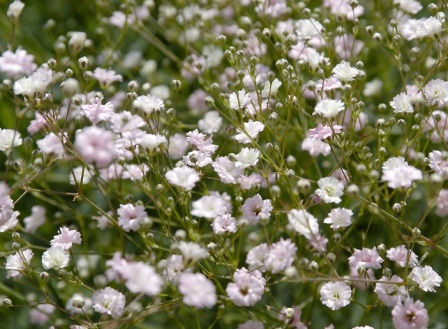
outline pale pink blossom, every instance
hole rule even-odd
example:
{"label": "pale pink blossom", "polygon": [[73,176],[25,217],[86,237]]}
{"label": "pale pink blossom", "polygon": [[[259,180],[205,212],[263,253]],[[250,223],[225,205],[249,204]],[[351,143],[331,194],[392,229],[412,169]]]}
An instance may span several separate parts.
{"label": "pale pink blossom", "polygon": [[403,284],[403,280],[396,275],[394,275],[390,278],[384,276],[376,283],[374,291],[377,295],[380,300],[387,306],[392,307],[404,301],[408,298],[408,294],[406,288]]}
{"label": "pale pink blossom", "polygon": [[30,75],[37,69],[37,65],[34,62],[34,56],[29,54],[25,50],[18,48],[15,53],[9,50],[4,51],[0,59],[0,71],[4,72],[9,77],[15,79],[22,76],[26,75]]}
{"label": "pale pink blossom", "polygon": [[291,266],[294,261],[295,256],[298,250],[296,245],[289,239],[285,239],[281,238],[279,241],[271,245],[265,259],[265,265],[267,270],[273,273],[279,273],[283,271],[288,267]]}
{"label": "pale pink blossom", "polygon": [[250,249],[248,253],[246,258],[246,262],[249,266],[249,270],[253,270],[255,269],[260,271],[261,272],[265,272],[266,269],[265,262],[267,256],[269,251],[269,246],[265,243],[263,243],[259,245]]}
{"label": "pale pink blossom", "polygon": [[377,269],[381,268],[381,264],[384,260],[380,257],[375,247],[371,249],[367,248],[363,248],[360,250],[355,248],[353,255],[349,257],[349,265],[357,269],[364,268],[369,269],[367,268]]}
{"label": "pale pink blossom", "polygon": [[81,235],[77,230],[70,230],[70,229],[66,227],[62,227],[58,230],[59,234],[54,236],[54,237],[50,242],[51,246],[54,247],[59,247],[68,250],[72,247],[73,244],[81,244],[82,240]]}
{"label": "pale pink blossom", "polygon": [[75,146],[81,157],[88,163],[94,164],[100,168],[105,168],[114,160],[115,156],[114,134],[107,130],[94,126],[90,126],[76,132]]}
{"label": "pale pink blossom", "polygon": [[259,194],[256,194],[254,197],[246,199],[244,203],[241,208],[243,213],[243,217],[247,220],[252,224],[257,224],[260,219],[266,219],[270,217],[270,214],[273,209],[271,201],[269,199],[263,200]]}
{"label": "pale pink blossom", "polygon": [[214,218],[213,222],[211,225],[213,229],[214,233],[219,235],[229,233],[235,233],[237,230],[237,222],[235,218],[230,215],[232,214],[227,213],[226,214],[218,215],[218,216]]}
{"label": "pale pink blossom", "polygon": [[228,296],[236,306],[250,306],[254,305],[261,299],[265,289],[266,281],[262,276],[261,272],[257,270],[249,271],[244,268],[235,270],[233,281],[227,285],[226,292]]}
{"label": "pale pink blossom", "polygon": [[123,77],[115,72],[114,70],[108,70],[101,68],[97,67],[94,71],[93,73],[93,77],[97,80],[98,80],[102,88],[105,89],[111,84],[114,82],[118,81],[119,82],[123,81]]}
{"label": "pale pink blossom", "polygon": [[418,300],[414,302],[414,300],[409,298],[404,301],[405,304],[399,303],[393,308],[392,313],[392,319],[395,329],[424,329],[428,327],[429,321],[428,311],[424,308],[424,304]]}
{"label": "pale pink blossom", "polygon": [[112,103],[108,102],[103,105],[100,98],[96,97],[95,99],[91,100],[89,104],[81,105],[81,110],[84,115],[95,125],[102,121],[107,121],[111,118],[114,111],[114,107]]}
{"label": "pale pink blossom", "polygon": [[141,205],[134,205],[129,203],[127,204],[121,204],[117,211],[118,217],[118,225],[126,232],[132,231],[136,231],[139,229],[142,222],[147,217],[147,213],[145,211],[145,207]]}
{"label": "pale pink blossom", "polygon": [[50,133],[46,135],[43,139],[38,140],[36,143],[39,148],[42,152],[43,153],[49,155],[49,154],[53,154],[58,157],[62,157],[65,153],[64,146],[61,141],[60,137],[51,132]]}
{"label": "pale pink blossom", "polygon": [[400,267],[404,267],[408,266],[408,267],[412,268],[418,265],[418,258],[416,254],[411,250],[408,250],[405,245],[401,245],[399,246],[394,248],[390,248],[386,253],[386,257],[391,260],[397,263]]}
{"label": "pale pink blossom", "polygon": [[235,162],[231,161],[228,156],[222,157],[218,156],[212,164],[215,172],[219,175],[221,182],[228,184],[236,184],[239,177],[243,176],[245,170],[236,166]]}

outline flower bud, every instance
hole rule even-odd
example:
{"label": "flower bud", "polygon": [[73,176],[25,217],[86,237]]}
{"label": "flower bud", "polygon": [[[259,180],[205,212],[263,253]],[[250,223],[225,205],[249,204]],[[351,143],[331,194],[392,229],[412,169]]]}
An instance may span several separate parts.
{"label": "flower bud", "polygon": [[10,4],[7,11],[7,16],[13,23],[17,22],[20,16],[25,5],[24,3],[19,0],[16,0]]}
{"label": "flower bud", "polygon": [[76,54],[80,52],[84,47],[84,46],[86,39],[86,33],[84,32],[71,32],[70,34],[70,38],[68,44],[70,50],[72,54]]}

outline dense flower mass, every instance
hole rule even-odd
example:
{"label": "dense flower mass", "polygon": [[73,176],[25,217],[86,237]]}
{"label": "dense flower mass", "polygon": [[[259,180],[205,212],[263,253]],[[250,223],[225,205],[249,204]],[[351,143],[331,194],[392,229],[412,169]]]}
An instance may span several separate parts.
{"label": "dense flower mass", "polygon": [[286,0],[196,1],[162,0],[94,1],[90,6],[71,1],[49,7],[47,1],[7,0],[1,8],[0,93],[0,233],[2,328],[184,328],[188,327],[258,329],[267,328],[436,328],[446,323],[447,268],[448,196],[448,50],[447,0],[334,0],[290,1]]}

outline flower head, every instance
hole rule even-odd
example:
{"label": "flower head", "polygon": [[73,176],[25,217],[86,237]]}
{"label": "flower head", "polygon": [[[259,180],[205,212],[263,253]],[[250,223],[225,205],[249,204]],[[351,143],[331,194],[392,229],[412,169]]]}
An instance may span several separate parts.
{"label": "flower head", "polygon": [[350,287],[346,283],[338,281],[339,282],[329,282],[323,285],[320,290],[321,302],[328,307],[333,310],[337,310],[349,304],[352,292]]}

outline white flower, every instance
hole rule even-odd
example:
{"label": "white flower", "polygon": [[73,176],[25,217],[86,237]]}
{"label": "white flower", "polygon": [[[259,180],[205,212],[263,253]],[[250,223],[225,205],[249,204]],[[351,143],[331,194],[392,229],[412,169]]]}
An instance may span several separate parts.
{"label": "white flower", "polygon": [[251,97],[249,93],[246,93],[244,89],[241,89],[237,95],[234,91],[229,97],[229,106],[231,109],[238,110],[243,108],[247,106],[251,101]]}
{"label": "white flower", "polygon": [[319,227],[318,223],[317,218],[305,210],[291,209],[288,214],[288,219],[289,223],[295,231],[304,236],[309,240],[313,239],[314,237],[319,235]]}
{"label": "white flower", "polygon": [[30,265],[31,260],[34,254],[30,249],[22,250],[17,252],[13,255],[7,256],[5,268],[7,271],[7,277],[14,278],[12,279],[17,279],[22,277],[23,273]]}
{"label": "white flower", "polygon": [[193,242],[188,242],[182,241],[178,243],[178,248],[182,254],[184,258],[184,263],[187,268],[207,256],[207,250],[202,247],[199,245]]}
{"label": "white flower", "polygon": [[357,68],[351,67],[350,63],[347,62],[343,60],[333,68],[332,72],[337,79],[343,83],[346,83],[355,80],[356,76],[358,75],[360,71]]}
{"label": "white flower", "polygon": [[331,224],[331,229],[335,230],[349,226],[352,222],[353,211],[349,209],[343,208],[334,208],[336,209],[332,209],[327,218],[324,219],[324,223],[329,224]]}
{"label": "white flower", "polygon": [[166,137],[158,134],[146,134],[136,139],[136,143],[140,145],[147,150],[151,152],[152,152],[157,149],[163,147],[167,145],[167,141]]}
{"label": "white flower", "polygon": [[345,108],[344,104],[341,100],[325,99],[318,102],[314,110],[313,115],[317,114],[321,115],[326,118],[333,118],[337,116],[339,112],[343,111]]}
{"label": "white flower", "polygon": [[145,96],[138,96],[133,102],[133,107],[146,113],[150,114],[156,111],[161,111],[165,109],[165,104],[164,106],[163,100],[156,96],[149,94]]}
{"label": "white flower", "polygon": [[236,130],[240,133],[235,136],[235,140],[240,143],[246,144],[251,142],[258,137],[258,134],[264,130],[265,126],[265,125],[258,121],[253,121],[251,118],[248,123],[244,123],[244,129],[242,130],[238,129]]}
{"label": "white flower", "polygon": [[256,166],[259,160],[260,155],[260,151],[258,149],[252,148],[243,148],[235,157],[237,161],[236,160],[235,166],[241,168],[247,168],[252,166]]}
{"label": "white flower", "polygon": [[232,207],[230,196],[226,193],[221,194],[218,192],[211,192],[210,194],[203,197],[192,203],[192,208],[191,213],[193,216],[206,218],[211,219],[226,213],[231,213]]}
{"label": "white flower", "polygon": [[165,176],[168,182],[173,185],[183,188],[187,190],[192,190],[200,179],[198,173],[193,169],[187,166],[177,167],[173,169],[166,172]]}
{"label": "white flower", "polygon": [[269,80],[267,81],[266,81],[264,89],[262,91],[262,97],[266,98],[270,96],[273,97],[274,97],[277,95],[279,87],[282,85],[282,82],[276,78],[271,82]]}
{"label": "white flower", "polygon": [[337,310],[349,304],[352,292],[350,287],[346,283],[338,281],[340,282],[329,282],[323,285],[320,290],[321,302],[328,307],[333,310]]}
{"label": "white flower", "polygon": [[390,101],[390,106],[394,109],[394,113],[413,113],[414,109],[411,103],[411,97],[407,95],[407,94],[403,92],[395,96],[391,102]]}
{"label": "white flower", "polygon": [[184,273],[180,275],[178,282],[179,284],[179,290],[183,295],[183,300],[186,305],[192,306],[198,308],[210,308],[215,305],[217,300],[216,291],[214,284],[201,273]]}
{"label": "white flower", "polygon": [[388,187],[395,189],[400,188],[406,189],[411,187],[413,181],[417,180],[421,180],[423,177],[422,172],[418,169],[409,165],[403,165],[397,168],[384,170],[381,179],[387,183]]}
{"label": "white flower", "polygon": [[70,256],[66,250],[60,247],[52,247],[50,248],[42,254],[42,262],[43,268],[47,270],[53,268],[57,270],[61,269],[67,266],[70,260]]}
{"label": "white flower", "polygon": [[428,17],[430,18],[422,19],[420,20],[417,25],[417,36],[418,38],[429,37],[433,37],[436,35],[440,35],[440,34],[443,30],[443,26],[441,22],[435,17]]}
{"label": "white flower", "polygon": [[395,0],[393,1],[394,5],[399,5],[400,10],[402,10],[404,12],[412,14],[416,14],[423,8],[420,2],[415,0]]}
{"label": "white flower", "polygon": [[0,127],[0,151],[4,151],[6,152],[14,147],[22,145],[22,139],[19,132],[12,129],[1,129]]}
{"label": "white flower", "polygon": [[315,192],[316,195],[326,203],[341,203],[341,198],[340,198],[343,194],[344,186],[342,182],[337,179],[333,177],[326,177],[318,180],[318,184],[319,188]]}
{"label": "white flower", "polygon": [[419,267],[414,267],[410,274],[409,273],[409,278],[418,284],[419,288],[420,288],[424,291],[435,292],[435,288],[433,287],[438,287],[443,280],[432,268],[431,266],[427,265],[423,267],[417,266]]}
{"label": "white flower", "polygon": [[46,209],[42,206],[33,206],[31,209],[31,215],[25,218],[24,217],[25,229],[26,232],[35,233],[38,228],[45,223],[46,218],[45,220]]}
{"label": "white flower", "polygon": [[142,262],[128,262],[121,271],[120,273],[125,281],[126,286],[131,292],[136,293],[142,293],[151,296],[157,295],[161,292],[163,284],[163,280],[162,279],[152,266],[145,264]]}
{"label": "white flower", "polygon": [[93,293],[92,298],[93,307],[97,312],[102,313],[110,314],[113,318],[117,318],[123,313],[126,302],[124,295],[118,291],[110,287],[106,287],[106,288],[98,290]]}
{"label": "white flower", "polygon": [[202,131],[208,134],[217,133],[219,130],[222,124],[223,120],[218,111],[209,111],[204,115],[203,119],[199,120],[198,124],[198,128]]}

